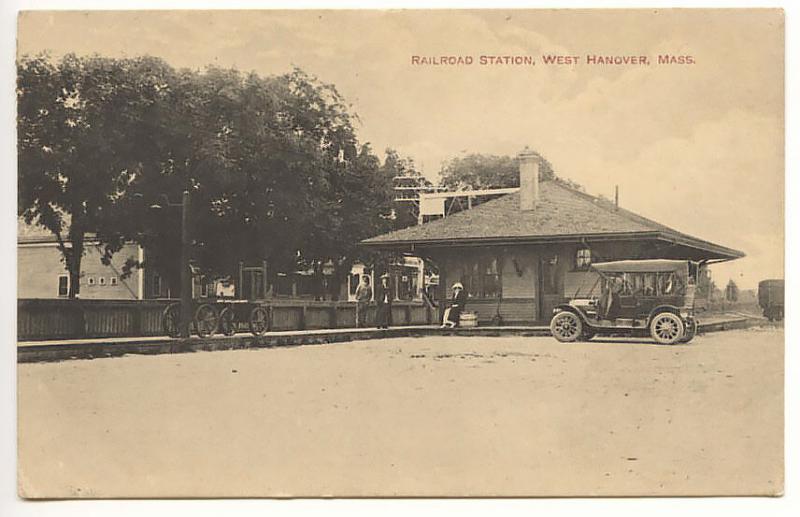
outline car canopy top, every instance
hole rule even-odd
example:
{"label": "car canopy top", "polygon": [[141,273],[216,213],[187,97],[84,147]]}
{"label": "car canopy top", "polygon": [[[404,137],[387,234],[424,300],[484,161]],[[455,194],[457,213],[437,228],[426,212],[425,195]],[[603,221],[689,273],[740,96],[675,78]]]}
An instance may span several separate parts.
{"label": "car canopy top", "polygon": [[688,272],[688,261],[684,260],[650,259],[648,260],[627,260],[597,263],[592,264],[592,268],[602,273],[629,273],[652,272],[669,272],[684,273]]}

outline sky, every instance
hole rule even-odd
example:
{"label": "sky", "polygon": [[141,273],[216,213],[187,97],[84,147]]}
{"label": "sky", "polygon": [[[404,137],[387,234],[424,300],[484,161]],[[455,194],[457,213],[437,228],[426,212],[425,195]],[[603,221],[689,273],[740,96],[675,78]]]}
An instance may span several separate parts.
{"label": "sky", "polygon": [[[711,267],[720,288],[733,278],[742,289],[754,288],[762,278],[783,278],[784,120],[783,15],[775,10],[697,11],[652,9],[633,11],[256,11],[30,12],[21,14],[17,49],[21,55],[49,51],[55,58],[69,52],[113,56],[155,55],[178,67],[203,68],[211,64],[265,75],[283,73],[296,66],[336,86],[358,116],[357,135],[381,154],[388,146],[413,159],[426,175],[435,180],[443,161],[466,153],[515,154],[528,145],[552,162],[556,174],[582,184],[589,193],[610,196],[619,184],[621,206],[688,234],[746,252],[745,258]],[[650,65],[586,65],[586,56],[647,56]],[[473,65],[414,65],[411,58],[443,56],[472,56]],[[536,65],[478,65],[481,56],[532,56]],[[579,56],[580,64],[555,66],[541,62],[542,54]],[[658,54],[692,55],[693,65],[657,65]]]}

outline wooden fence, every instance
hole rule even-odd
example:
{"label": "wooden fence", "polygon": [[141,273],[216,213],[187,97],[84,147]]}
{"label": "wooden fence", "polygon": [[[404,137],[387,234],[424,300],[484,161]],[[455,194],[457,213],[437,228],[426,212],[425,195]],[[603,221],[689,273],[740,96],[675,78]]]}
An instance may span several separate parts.
{"label": "wooden fence", "polygon": [[[141,301],[39,299],[19,299],[18,303],[17,326],[18,341],[164,335],[161,321],[163,312],[168,304],[179,300],[145,300]],[[269,308],[271,322],[270,330],[279,331],[332,328],[350,328],[355,326],[355,302],[279,300],[264,301]],[[436,308],[420,302],[394,302],[392,313],[392,324],[397,326],[430,324],[438,319]],[[375,311],[374,305],[368,312],[368,322],[374,322]],[[242,326],[243,331],[246,327],[246,321]]]}

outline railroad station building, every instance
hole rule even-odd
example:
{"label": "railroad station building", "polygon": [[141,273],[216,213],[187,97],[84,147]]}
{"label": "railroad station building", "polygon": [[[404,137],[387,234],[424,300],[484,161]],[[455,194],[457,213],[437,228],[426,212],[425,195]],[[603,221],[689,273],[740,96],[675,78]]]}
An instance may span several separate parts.
{"label": "railroad station building", "polygon": [[450,286],[457,281],[462,283],[468,295],[467,310],[477,313],[479,323],[529,324],[549,321],[554,306],[574,296],[581,285],[592,285],[594,273],[588,270],[593,262],[629,259],[684,259],[711,263],[743,257],[745,253],[688,235],[619,207],[616,203],[584,193],[556,180],[539,181],[539,156],[526,150],[519,155],[520,189],[466,210],[443,218],[374,237],[361,242],[366,247],[387,252],[403,253],[421,257],[438,269],[439,277],[436,298],[442,300],[448,297]]}

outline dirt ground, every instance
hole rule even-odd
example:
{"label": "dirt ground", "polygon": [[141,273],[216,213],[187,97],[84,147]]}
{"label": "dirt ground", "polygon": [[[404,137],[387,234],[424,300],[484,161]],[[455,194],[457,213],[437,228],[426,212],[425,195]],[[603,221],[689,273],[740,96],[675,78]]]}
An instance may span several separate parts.
{"label": "dirt ground", "polygon": [[773,328],[735,331],[699,336],[689,345],[668,347],[642,342],[603,341],[566,345],[544,337],[428,337],[363,341],[333,345],[117,358],[19,365],[19,475],[21,496],[67,497],[459,495],[614,495],[779,494],[783,489],[783,330]]}

